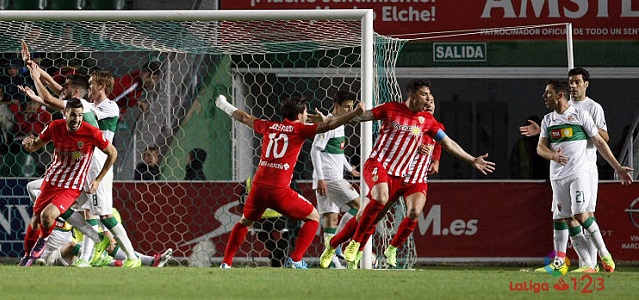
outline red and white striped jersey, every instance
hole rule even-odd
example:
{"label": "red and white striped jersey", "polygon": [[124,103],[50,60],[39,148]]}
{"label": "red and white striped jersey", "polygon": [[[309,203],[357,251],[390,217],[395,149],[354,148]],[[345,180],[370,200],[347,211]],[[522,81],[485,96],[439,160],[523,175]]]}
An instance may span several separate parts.
{"label": "red and white striped jersey", "polygon": [[45,174],[44,179],[52,185],[59,187],[80,190],[84,187],[85,179],[95,147],[100,149],[104,149],[109,145],[109,141],[105,138],[100,130],[83,121],[83,122],[76,132],[69,131],[65,120],[53,120],[42,132],[39,138],[45,142],[53,141],[55,150],[53,160]]}
{"label": "red and white striped jersey", "polygon": [[[440,160],[441,154],[441,144],[437,143],[434,139],[427,135],[424,135],[423,142],[422,144],[427,146],[427,153],[417,153],[414,158],[409,168],[408,174],[404,181],[405,183],[409,184],[422,183],[427,182],[428,174],[428,169],[432,162],[436,160]],[[444,130],[444,126],[442,124],[440,129]]]}
{"label": "red and white striped jersey", "polygon": [[382,163],[388,174],[394,176],[404,177],[408,174],[410,165],[418,150],[418,146],[422,143],[423,135],[427,135],[434,138],[441,126],[429,112],[413,112],[402,102],[388,102],[372,109],[371,111],[375,120],[381,120],[382,124],[379,134],[369,158]]}

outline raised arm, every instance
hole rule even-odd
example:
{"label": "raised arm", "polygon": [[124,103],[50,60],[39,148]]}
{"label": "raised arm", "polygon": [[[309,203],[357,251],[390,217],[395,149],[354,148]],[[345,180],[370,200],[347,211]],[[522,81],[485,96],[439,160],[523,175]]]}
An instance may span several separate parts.
{"label": "raised arm", "polygon": [[338,127],[352,120],[354,117],[362,115],[365,111],[365,106],[363,102],[359,102],[354,110],[353,110],[348,113],[338,116],[333,116],[327,117],[323,122],[319,123],[316,129],[316,133],[321,133]]}
{"label": "raised arm", "polygon": [[60,99],[52,95],[44,85],[41,80],[41,76],[43,72],[37,64],[34,63],[27,66],[30,71],[35,87],[38,93],[46,106],[55,108],[60,109],[64,109],[64,102]]}
{"label": "raised arm", "polygon": [[495,169],[495,163],[490,161],[484,160],[488,157],[487,153],[483,155],[475,157],[466,152],[460,145],[446,135],[444,138],[438,141],[441,144],[443,149],[455,156],[459,159],[469,163],[476,169],[483,173],[485,175],[492,173]]}
{"label": "raised arm", "polygon": [[239,109],[229,103],[224,95],[219,95],[215,101],[216,106],[221,110],[234,119],[246,125],[251,128],[253,128],[253,123],[256,118],[242,110]]}
{"label": "raised arm", "polygon": [[[38,68],[40,73],[42,82],[51,89],[58,95],[62,91],[63,87],[54,80],[51,76],[42,69]],[[24,62],[27,67],[37,65],[35,61],[31,60],[30,54],[27,43],[23,40],[21,43],[21,55]],[[33,71],[30,73],[33,74]]]}

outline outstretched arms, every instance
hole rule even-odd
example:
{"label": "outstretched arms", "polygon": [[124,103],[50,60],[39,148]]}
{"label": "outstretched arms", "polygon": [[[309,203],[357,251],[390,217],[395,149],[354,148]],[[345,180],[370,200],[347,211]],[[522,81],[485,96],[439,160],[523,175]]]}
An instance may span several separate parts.
{"label": "outstretched arms", "polygon": [[632,177],[629,172],[634,170],[627,166],[622,166],[617,160],[614,156],[612,152],[606,142],[605,139],[598,134],[591,137],[591,138],[595,146],[601,155],[610,165],[615,171],[618,175],[620,180],[623,185],[630,185],[633,181]]}
{"label": "outstretched arms", "polygon": [[253,129],[253,123],[256,118],[254,116],[250,115],[244,111],[237,108],[229,103],[224,95],[219,95],[215,101],[216,106],[221,110],[239,122],[243,123]]}
{"label": "outstretched arms", "polygon": [[365,112],[365,106],[363,102],[359,102],[355,108],[351,111],[345,114],[338,116],[334,116],[326,117],[324,121],[318,124],[316,131],[316,133],[320,133],[325,132],[338,127],[350,121],[355,117],[361,115]]}
{"label": "outstretched arms", "polygon": [[460,145],[446,135],[442,140],[438,141],[442,146],[443,149],[460,159],[469,163],[476,169],[483,173],[485,175],[492,173],[495,169],[495,163],[487,160],[488,155],[487,153],[483,155],[475,157],[466,152]]}
{"label": "outstretched arms", "polygon": [[519,127],[520,134],[521,134],[528,137],[539,135],[541,131],[540,128],[539,123],[538,125],[535,121],[529,120],[527,120],[529,124],[529,125]]}

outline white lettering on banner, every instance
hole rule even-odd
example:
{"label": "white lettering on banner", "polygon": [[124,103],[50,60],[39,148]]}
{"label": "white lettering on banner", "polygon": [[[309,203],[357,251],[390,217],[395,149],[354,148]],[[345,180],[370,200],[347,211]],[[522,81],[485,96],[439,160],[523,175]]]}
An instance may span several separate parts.
{"label": "white lettering on banner", "polygon": [[485,54],[482,46],[476,45],[443,45],[439,46],[435,46],[435,59],[438,60],[486,60]]}
{"label": "white lettering on banner", "polygon": [[[572,19],[578,19],[584,17],[591,8],[590,4],[588,0],[570,0],[570,2],[560,7],[559,0],[486,0],[481,17],[490,19],[494,17],[509,18],[520,18],[524,19],[534,17],[539,18],[543,17],[554,18],[559,18],[564,17]],[[632,4],[632,0],[621,0],[621,17],[639,17],[639,10],[633,10]],[[609,17],[608,0],[597,0],[597,4],[596,8],[597,12],[596,17]],[[547,9],[547,15],[542,16],[545,6]],[[493,12],[497,13],[501,11],[501,16],[497,15],[493,16]],[[529,12],[529,3],[533,10]],[[519,8],[517,13],[516,8]]]}
{"label": "white lettering on banner", "polygon": [[387,22],[422,22],[435,21],[435,6],[431,6],[430,9],[421,10],[417,9],[412,6],[409,6],[408,9],[399,9],[394,6],[382,6],[382,21]]}
{"label": "white lettering on banner", "polygon": [[639,243],[624,243],[621,245],[621,249],[635,249],[635,250],[639,249]]}
{"label": "white lettering on banner", "polygon": [[478,230],[477,222],[480,220],[476,219],[471,219],[467,221],[460,219],[453,220],[447,228],[441,228],[441,205],[433,205],[426,215],[421,215],[418,221],[420,235],[424,235],[432,224],[432,236],[449,235],[458,236],[462,235],[471,236],[476,234]]}
{"label": "white lettering on banner", "polygon": [[12,212],[17,211],[21,219],[25,224],[24,228],[26,229],[31,219],[28,210],[29,205],[6,205],[7,212],[7,216],[0,214],[0,225],[3,229],[6,234],[12,234],[11,224],[11,220],[13,220],[13,216]]}

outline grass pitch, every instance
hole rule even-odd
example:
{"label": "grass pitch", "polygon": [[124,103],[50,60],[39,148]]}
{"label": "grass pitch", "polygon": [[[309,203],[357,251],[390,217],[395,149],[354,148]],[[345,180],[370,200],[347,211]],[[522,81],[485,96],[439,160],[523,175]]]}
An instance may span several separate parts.
{"label": "grass pitch", "polygon": [[[302,270],[263,268],[236,268],[232,269],[176,267],[127,269],[117,268],[87,268],[41,267],[20,268],[3,264],[0,268],[0,299],[173,299],[427,299],[521,299],[525,298],[544,299],[595,297],[599,299],[636,299],[639,279],[639,267],[622,268],[613,274],[602,273],[576,276],[571,274],[557,277],[542,273],[523,272],[517,267],[426,267],[411,271],[401,270],[359,270],[355,271],[314,269]],[[565,290],[558,290],[554,287],[560,287]]]}

